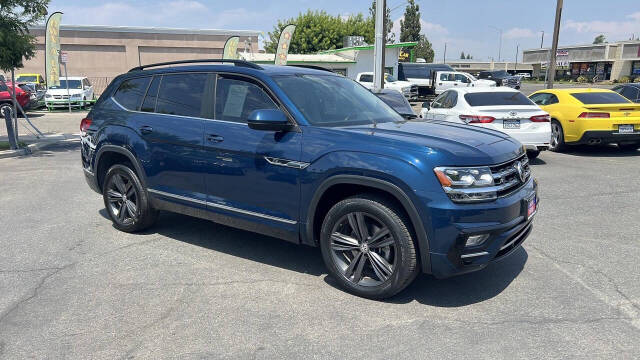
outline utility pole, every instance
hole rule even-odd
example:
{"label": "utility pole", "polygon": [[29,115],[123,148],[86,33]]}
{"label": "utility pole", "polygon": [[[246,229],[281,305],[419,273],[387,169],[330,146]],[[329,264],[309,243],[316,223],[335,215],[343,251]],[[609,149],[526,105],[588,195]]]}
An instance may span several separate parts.
{"label": "utility pole", "polygon": [[562,9],[563,5],[563,0],[557,0],[554,29],[552,46],[550,56],[550,60],[547,68],[548,72],[546,88],[552,90],[555,77],[556,62],[558,42]]}
{"label": "utility pole", "polygon": [[541,43],[540,48],[543,48],[544,36],[544,31],[541,31],[542,34],[541,39]]}
{"label": "utility pole", "polygon": [[514,69],[514,71],[518,72],[517,71],[518,58],[519,52],[519,44],[517,44],[516,53]]}
{"label": "utility pole", "polygon": [[373,85],[374,91],[378,91],[384,88],[384,65],[385,45],[384,22],[384,16],[386,8],[386,0],[376,0],[375,29],[374,59],[374,81]]}
{"label": "utility pole", "polygon": [[447,44],[445,41],[444,47],[443,60],[443,64],[446,64],[446,54],[447,48]]}
{"label": "utility pole", "polygon": [[498,62],[502,61],[501,60],[501,56],[502,40],[502,29],[496,28],[498,27],[490,26],[492,28],[498,31],[499,33],[499,45]]}

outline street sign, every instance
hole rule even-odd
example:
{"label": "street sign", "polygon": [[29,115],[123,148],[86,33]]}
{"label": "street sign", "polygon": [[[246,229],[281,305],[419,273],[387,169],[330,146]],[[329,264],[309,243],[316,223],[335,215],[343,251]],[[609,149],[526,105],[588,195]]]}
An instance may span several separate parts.
{"label": "street sign", "polygon": [[68,53],[64,51],[61,51],[60,54],[60,62],[66,64],[68,61]]}

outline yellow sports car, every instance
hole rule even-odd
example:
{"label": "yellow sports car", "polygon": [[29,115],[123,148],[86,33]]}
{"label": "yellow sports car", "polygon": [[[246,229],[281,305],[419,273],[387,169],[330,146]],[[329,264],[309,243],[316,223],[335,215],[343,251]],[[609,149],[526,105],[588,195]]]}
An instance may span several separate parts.
{"label": "yellow sports car", "polygon": [[572,89],[555,89],[539,90],[528,97],[545,111],[549,113],[552,119],[551,123],[552,137],[550,143],[550,150],[558,152],[573,144],[587,144],[591,145],[615,143],[623,150],[634,150],[640,148],[640,105],[632,102],[613,91],[604,89],[574,88]]}

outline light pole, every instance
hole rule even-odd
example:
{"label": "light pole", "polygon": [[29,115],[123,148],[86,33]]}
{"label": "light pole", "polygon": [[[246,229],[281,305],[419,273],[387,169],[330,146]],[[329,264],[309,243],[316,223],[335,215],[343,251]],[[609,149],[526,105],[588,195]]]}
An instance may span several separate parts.
{"label": "light pole", "polygon": [[561,16],[563,5],[563,0],[557,0],[553,38],[549,64],[548,63],[547,69],[548,73],[547,78],[547,89],[552,89],[555,77],[556,61],[558,42],[559,32],[560,28]]}
{"label": "light pole", "polygon": [[519,44],[517,44],[516,53],[514,69],[515,72],[517,72],[518,57],[519,53]]}
{"label": "light pole", "polygon": [[444,47],[443,60],[443,64],[446,64],[446,54],[447,48],[447,44],[445,41]]}
{"label": "light pole", "polygon": [[386,0],[376,0],[375,29],[374,61],[374,82],[373,87],[376,92],[384,88],[384,70],[385,58],[384,60],[385,50],[384,17],[386,6]]}
{"label": "light pole", "polygon": [[544,36],[544,31],[541,31],[541,43],[540,48],[543,48]]}
{"label": "light pole", "polygon": [[488,26],[498,31],[499,33],[499,45],[498,62],[502,61],[501,60],[501,56],[502,40],[502,29],[500,29],[496,27],[490,25]]}

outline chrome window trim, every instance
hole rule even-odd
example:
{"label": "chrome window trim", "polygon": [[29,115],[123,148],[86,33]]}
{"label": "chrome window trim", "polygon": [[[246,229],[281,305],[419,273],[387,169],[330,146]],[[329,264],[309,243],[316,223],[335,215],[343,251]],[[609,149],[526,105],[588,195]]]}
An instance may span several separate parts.
{"label": "chrome window trim", "polygon": [[240,209],[226,205],[219,204],[203,200],[195,199],[162,191],[153,189],[147,189],[148,192],[159,195],[177,199],[197,203],[202,205],[211,206],[217,208],[231,211],[247,215],[249,215],[267,219],[285,223],[295,225],[293,224],[297,224],[297,221],[291,220],[269,215],[251,211],[247,210]]}

